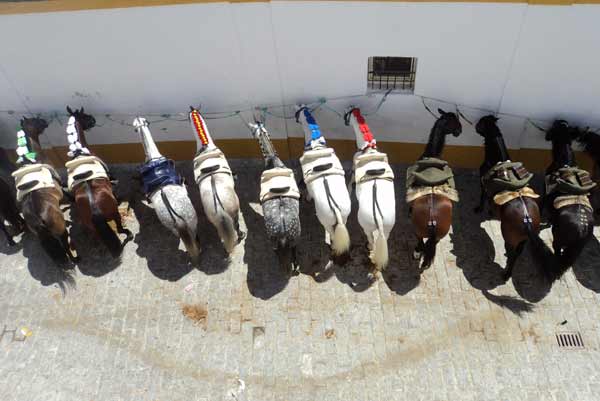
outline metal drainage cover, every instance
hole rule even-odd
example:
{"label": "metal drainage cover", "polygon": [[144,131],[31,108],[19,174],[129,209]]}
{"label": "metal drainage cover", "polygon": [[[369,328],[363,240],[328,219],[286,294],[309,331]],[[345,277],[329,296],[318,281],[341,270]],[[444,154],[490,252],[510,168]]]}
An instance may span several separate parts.
{"label": "metal drainage cover", "polygon": [[580,332],[562,332],[560,333],[556,333],[556,337],[559,348],[578,349],[584,349],[584,344],[582,340]]}

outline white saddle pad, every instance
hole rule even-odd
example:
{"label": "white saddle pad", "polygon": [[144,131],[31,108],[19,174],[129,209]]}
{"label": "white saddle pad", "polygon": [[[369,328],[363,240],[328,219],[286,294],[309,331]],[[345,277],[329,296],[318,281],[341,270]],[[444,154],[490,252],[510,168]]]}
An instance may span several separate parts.
{"label": "white saddle pad", "polygon": [[196,183],[198,184],[205,178],[211,175],[221,173],[232,175],[230,167],[223,152],[220,149],[216,148],[215,149],[206,151],[195,157],[194,162],[194,175]]}
{"label": "white saddle pad", "polygon": [[[79,156],[72,160],[66,162],[65,165],[68,175],[68,188],[71,192],[75,186],[83,182],[99,178],[104,178],[108,179],[108,176],[105,164],[98,158],[94,156]],[[85,177],[75,178],[75,176],[85,175]]]}
{"label": "white saddle pad", "polygon": [[[393,172],[388,162],[388,158],[386,154],[378,151],[371,151],[366,153],[359,153],[355,154],[353,161],[355,180],[356,184],[375,179],[382,179],[393,180],[394,176]],[[377,175],[373,173],[377,171]]]}
{"label": "white saddle pad", "polygon": [[[34,164],[22,167],[12,173],[15,180],[15,185],[17,189],[17,201],[21,201],[23,197],[31,192],[44,188],[55,188],[60,194],[62,199],[62,189],[60,183],[60,178],[52,166],[45,164]],[[37,181],[37,183],[25,189],[18,189],[33,181]]]}
{"label": "white saddle pad", "polygon": [[300,195],[294,175],[293,170],[286,168],[273,168],[263,171],[261,178],[261,184],[260,199],[261,203],[269,199],[276,197],[290,197],[299,199]]}
{"label": "white saddle pad", "polygon": [[307,184],[319,177],[332,174],[344,176],[344,171],[340,161],[332,148],[323,148],[321,149],[305,151],[300,160],[304,180]]}

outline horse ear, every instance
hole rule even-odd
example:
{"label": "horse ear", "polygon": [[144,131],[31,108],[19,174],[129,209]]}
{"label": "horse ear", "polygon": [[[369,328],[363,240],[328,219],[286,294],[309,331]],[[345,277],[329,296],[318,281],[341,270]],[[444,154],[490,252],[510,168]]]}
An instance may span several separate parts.
{"label": "horse ear", "polygon": [[80,112],[83,114],[84,112],[84,108],[82,105]]}
{"label": "horse ear", "polygon": [[73,112],[71,108],[69,108],[71,107],[67,105],[66,109],[69,114],[69,115],[73,115]]}
{"label": "horse ear", "polygon": [[192,112],[196,109],[194,107],[190,105],[189,108],[190,106],[190,111]]}
{"label": "horse ear", "polygon": [[446,113],[445,111],[440,108],[438,108],[438,111],[440,115],[445,115]]}

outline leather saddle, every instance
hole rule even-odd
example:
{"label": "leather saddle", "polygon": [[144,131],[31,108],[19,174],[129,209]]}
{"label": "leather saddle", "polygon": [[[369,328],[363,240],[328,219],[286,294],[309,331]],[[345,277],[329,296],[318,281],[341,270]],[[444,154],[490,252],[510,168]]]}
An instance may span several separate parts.
{"label": "leather saddle", "polygon": [[492,196],[503,191],[517,191],[527,186],[533,177],[533,174],[531,173],[519,162],[504,161],[497,164],[488,171],[482,179],[486,192]]}
{"label": "leather saddle", "polygon": [[407,187],[416,186],[438,186],[449,182],[453,188],[454,186],[453,173],[447,162],[443,160],[435,158],[425,158],[418,161],[407,170]]}
{"label": "leather saddle", "polygon": [[557,192],[568,195],[584,195],[589,193],[597,184],[593,182],[589,173],[585,170],[576,167],[566,166],[555,171],[547,177],[547,193]]}
{"label": "leather saddle", "polygon": [[150,195],[157,190],[166,185],[181,185],[183,180],[182,179],[175,169],[173,160],[168,159],[164,157],[151,160],[140,167],[139,170],[146,195]]}

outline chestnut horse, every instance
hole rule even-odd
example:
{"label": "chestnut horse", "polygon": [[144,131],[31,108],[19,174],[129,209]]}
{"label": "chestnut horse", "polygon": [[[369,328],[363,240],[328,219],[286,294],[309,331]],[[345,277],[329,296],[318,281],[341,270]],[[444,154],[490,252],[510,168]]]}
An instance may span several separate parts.
{"label": "chestnut horse", "polygon": [[[113,193],[111,181],[106,178],[96,178],[79,183],[72,188],[72,192],[75,199],[76,211],[81,224],[101,240],[113,257],[117,257],[121,254],[123,245],[117,234],[126,234],[126,242],[132,239],[132,233],[124,227],[118,209],[118,203]],[[85,113],[83,108],[73,111],[67,105],[67,111],[75,120],[75,128],[77,136],[74,157],[86,155],[93,155],[89,150],[85,136],[85,131],[95,126],[95,117]],[[117,230],[116,234],[108,223],[110,221],[114,221]],[[78,153],[80,149],[85,149],[87,153]]]}
{"label": "chestnut horse", "polygon": [[531,197],[519,196],[500,206],[493,202],[491,198],[494,194],[486,194],[483,178],[498,163],[510,161],[510,157],[504,142],[502,134],[496,123],[499,119],[491,114],[481,118],[476,125],[476,132],[484,138],[485,152],[485,159],[480,168],[481,188],[480,204],[474,211],[482,212],[487,198],[495,217],[501,221],[501,230],[505,243],[507,262],[503,277],[505,283],[512,276],[512,272],[515,262],[522,252],[526,243],[530,242],[534,262],[541,268],[548,279],[552,282],[560,275],[558,265],[552,252],[539,236],[540,226],[540,211],[537,201]]}
{"label": "chestnut horse", "polygon": [[[409,204],[412,221],[418,241],[414,253],[415,259],[423,254],[422,269],[429,268],[435,257],[437,243],[448,233],[451,226],[453,208],[452,201],[447,197],[433,193],[417,198]],[[446,136],[451,134],[456,138],[462,133],[462,126],[456,114],[438,109],[440,116],[435,123],[430,133],[429,140],[424,152],[419,160],[426,158],[440,158],[445,144]]]}
{"label": "chestnut horse", "polygon": [[[28,192],[19,203],[28,229],[38,237],[45,252],[59,265],[65,265],[69,261],[76,262],[78,258],[70,240],[63,213],[59,205],[63,195],[61,191],[55,188],[43,188]],[[40,118],[22,118],[21,126],[28,140],[32,152],[37,155],[36,162],[47,163],[47,159],[39,143],[39,137],[48,126],[47,122]]]}

